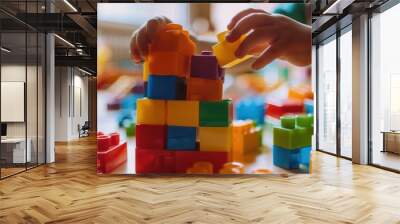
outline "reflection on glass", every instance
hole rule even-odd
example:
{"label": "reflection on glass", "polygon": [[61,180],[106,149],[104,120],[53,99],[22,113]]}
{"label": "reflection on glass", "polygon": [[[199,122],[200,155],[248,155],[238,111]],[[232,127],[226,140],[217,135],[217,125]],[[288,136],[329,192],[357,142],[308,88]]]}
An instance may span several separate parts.
{"label": "reflection on glass", "polygon": [[318,49],[319,62],[318,75],[318,117],[319,115],[318,123],[319,121],[318,145],[319,149],[325,151],[332,153],[336,153],[336,40],[334,39],[320,46]]}
{"label": "reflection on glass", "polygon": [[371,86],[372,98],[371,102],[372,140],[372,163],[393,169],[400,170],[400,132],[400,107],[399,103],[400,89],[400,64],[398,58],[398,52],[400,52],[400,45],[397,43],[400,37],[400,33],[392,27],[397,27],[400,20],[400,5],[397,5],[382,13],[374,15],[372,19],[372,61],[372,75]]}
{"label": "reflection on glass", "polygon": [[352,157],[352,35],[351,31],[344,33],[340,38],[340,70],[341,68],[340,77],[340,115],[341,125],[340,123],[341,131],[341,145],[340,149],[341,151],[341,155],[350,158]]}
{"label": "reflection on glass", "polygon": [[26,162],[31,160],[31,153],[29,145],[26,140],[25,100],[26,82],[26,33],[1,33],[1,47],[6,47],[10,51],[1,51],[2,56],[1,59],[1,121],[6,130],[6,132],[2,138],[1,143],[1,152],[2,178],[25,170]]}

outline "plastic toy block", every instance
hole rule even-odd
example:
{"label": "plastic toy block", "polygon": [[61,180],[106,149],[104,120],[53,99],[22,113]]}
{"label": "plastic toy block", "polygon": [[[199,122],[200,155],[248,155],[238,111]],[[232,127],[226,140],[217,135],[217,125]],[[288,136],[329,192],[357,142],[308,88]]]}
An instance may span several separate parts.
{"label": "plastic toy block", "polygon": [[262,139],[262,133],[261,128],[253,128],[249,133],[244,135],[243,138],[243,146],[244,146],[243,150],[244,154],[248,154],[250,153],[255,154],[253,153],[258,153],[261,145]]}
{"label": "plastic toy block", "polygon": [[199,78],[189,78],[187,81],[187,93],[186,98],[189,100],[215,101],[222,100],[223,85],[223,81],[218,79],[215,80]]}
{"label": "plastic toy block", "polygon": [[128,110],[132,111],[132,109],[136,109],[137,105],[137,100],[144,97],[144,94],[136,94],[130,93],[126,95],[126,96],[122,98],[120,102],[121,106],[121,109],[130,109]]}
{"label": "plastic toy block", "polygon": [[197,101],[182,101],[170,100],[168,101],[167,102],[167,119],[166,121],[168,126],[178,126],[197,127],[199,124],[199,102]]}
{"label": "plastic toy block", "polygon": [[250,97],[252,98],[248,98],[242,99],[236,103],[235,110],[236,119],[241,120],[245,120],[250,119],[254,121],[259,125],[260,125],[264,124],[265,108],[265,103],[264,99],[258,97],[256,98]]}
{"label": "plastic toy block", "polygon": [[144,83],[144,97],[147,97],[147,89],[148,83],[146,80]]}
{"label": "plastic toy block", "polygon": [[195,162],[193,165],[193,167],[188,168],[186,171],[187,174],[213,174],[213,164],[209,162],[205,161],[201,161],[199,162]]}
{"label": "plastic toy block", "polygon": [[296,125],[302,127],[312,127],[313,125],[313,115],[299,115],[297,116],[296,117]]}
{"label": "plastic toy block", "polygon": [[272,102],[267,104],[266,113],[267,115],[278,119],[282,116],[286,114],[299,114],[304,113],[304,106],[302,102],[298,101],[286,101],[288,102],[280,103],[272,103]]}
{"label": "plastic toy block", "polygon": [[313,99],[313,92],[311,91],[311,87],[307,86],[303,86],[305,87],[301,87],[289,88],[288,93],[288,98],[294,100],[298,100],[302,101],[306,99]]}
{"label": "plastic toy block", "polygon": [[313,114],[314,112],[314,107],[313,100],[305,99],[307,100],[304,100],[305,113],[306,112],[308,114]]}
{"label": "plastic toy block", "polygon": [[218,79],[220,78],[220,74],[218,62],[215,56],[212,55],[212,52],[207,51],[203,51],[200,55],[193,55],[191,58],[191,66],[190,75],[191,77],[195,77],[209,79]]}
{"label": "plastic toy block", "polygon": [[120,102],[119,100],[116,100],[112,101],[113,102],[107,104],[107,110],[112,110],[110,111],[115,110],[119,110],[120,108]]}
{"label": "plastic toy block", "polygon": [[228,153],[226,152],[215,152],[195,151],[175,151],[175,159],[176,157],[175,169],[177,173],[184,173],[190,168],[197,162],[202,162],[206,161],[211,163],[213,166],[213,173],[218,173],[218,172],[227,161],[228,163]]}
{"label": "plastic toy block", "polygon": [[176,165],[175,156],[175,152],[165,150],[153,149],[140,149],[136,148],[136,174],[157,174],[164,173],[170,174],[175,173],[175,163]]}
{"label": "plastic toy block", "polygon": [[244,169],[244,165],[242,163],[236,162],[229,162],[224,164],[222,169],[218,172],[221,174],[243,174],[245,170]]}
{"label": "plastic toy block", "polygon": [[133,110],[131,109],[121,109],[118,114],[118,123],[119,127],[125,127],[130,124],[134,122],[134,115],[135,115]]}
{"label": "plastic toy block", "polygon": [[154,52],[149,55],[148,58],[149,70],[149,74],[163,75],[183,77],[182,78],[188,77],[189,74],[190,56],[186,56],[176,52]]}
{"label": "plastic toy block", "polygon": [[296,124],[297,118],[295,116],[289,115],[285,115],[287,116],[283,116],[280,118],[281,124],[281,126],[284,128],[290,129],[294,129]]}
{"label": "plastic toy block", "polygon": [[232,131],[231,127],[199,127],[199,137],[200,146],[199,144],[200,151],[213,151],[230,152],[231,150],[231,145]]}
{"label": "plastic toy block", "polygon": [[136,123],[139,124],[147,124],[160,125],[164,125],[166,122],[166,102],[163,100],[153,100],[145,98],[144,98],[137,100],[137,119]]}
{"label": "plastic toy block", "polygon": [[196,49],[195,43],[191,40],[188,32],[184,30],[181,25],[172,23],[166,25],[163,29],[156,33],[156,34],[149,47],[150,54],[157,52],[178,52],[185,55],[191,55],[195,53]]}
{"label": "plastic toy block", "polygon": [[140,125],[136,125],[136,147],[140,149],[163,149],[165,148],[166,136],[166,126],[164,125],[154,125],[138,124]]}
{"label": "plastic toy block", "polygon": [[103,173],[109,173],[122,164],[127,160],[127,146],[126,142],[124,143],[120,143],[119,138],[119,133],[113,133],[109,135],[101,135],[97,137],[98,150],[97,153],[98,168],[98,172]]}
{"label": "plastic toy block", "polygon": [[254,174],[270,174],[273,172],[271,170],[265,169],[257,169],[251,172]]}
{"label": "plastic toy block", "polygon": [[307,131],[309,135],[313,135],[314,130],[313,123],[313,115],[309,114],[305,114],[303,115],[298,115],[296,118],[296,125],[303,128],[307,129]]}
{"label": "plastic toy block", "polygon": [[299,149],[289,150],[274,145],[273,148],[273,164],[276,166],[286,169],[298,169],[301,167],[309,167],[310,161],[310,157],[311,147],[297,148]]}
{"label": "plastic toy block", "polygon": [[232,103],[231,100],[223,100],[221,101],[200,101],[200,126],[205,127],[227,127],[231,124],[233,115]]}
{"label": "plastic toy block", "polygon": [[168,100],[179,99],[185,99],[186,97],[186,89],[185,82],[183,79],[173,76],[168,76],[150,75],[148,79],[147,92],[147,97],[153,99],[164,99]]}
{"label": "plastic toy block", "polygon": [[273,144],[280,147],[288,149],[293,149],[311,146],[311,134],[310,134],[308,129],[306,128],[301,127],[297,127],[293,129],[282,128],[278,127],[274,127],[273,132]]}
{"label": "plastic toy block", "polygon": [[248,135],[253,127],[253,122],[250,120],[240,121],[242,120],[237,120],[233,122],[232,127],[232,147],[231,151],[230,156],[231,161],[239,162],[243,162],[244,160],[244,135]]}
{"label": "plastic toy block", "polygon": [[194,127],[169,126],[168,126],[167,129],[167,150],[196,150],[196,128]]}
{"label": "plastic toy block", "polygon": [[128,137],[132,137],[136,135],[136,125],[135,123],[131,123],[125,127],[126,134]]}
{"label": "plastic toy block", "polygon": [[218,43],[212,46],[212,49],[214,54],[217,58],[218,62],[220,66],[228,68],[238,64],[250,58],[252,57],[248,55],[247,55],[242,58],[238,58],[235,56],[235,52],[240,45],[242,41],[246,38],[245,34],[236,41],[232,43],[225,40],[225,37],[228,31],[224,31],[226,32],[219,33],[217,36],[218,40]]}
{"label": "plastic toy block", "polygon": [[143,81],[146,82],[148,81],[149,71],[149,63],[148,58],[146,58],[143,63]]}

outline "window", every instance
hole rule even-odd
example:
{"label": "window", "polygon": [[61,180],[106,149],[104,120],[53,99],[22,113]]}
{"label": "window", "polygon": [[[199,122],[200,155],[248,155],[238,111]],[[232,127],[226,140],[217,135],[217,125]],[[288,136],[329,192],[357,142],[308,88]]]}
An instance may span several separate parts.
{"label": "window", "polygon": [[400,94],[400,64],[398,58],[398,54],[400,51],[400,45],[397,43],[400,38],[400,31],[392,27],[398,27],[398,21],[400,21],[400,6],[399,4],[379,14],[374,14],[371,20],[371,63],[371,96],[370,100],[371,108],[370,114],[372,123],[370,127],[372,145],[371,158],[373,164],[393,169],[400,170],[400,102],[398,97]]}
{"label": "window", "polygon": [[336,37],[334,35],[324,43],[320,44],[318,51],[318,121],[318,149],[327,152],[336,154],[336,135],[337,131],[336,124],[336,78],[337,74],[336,67]]}
{"label": "window", "polygon": [[352,158],[352,38],[351,25],[340,37],[340,154],[345,157]]}

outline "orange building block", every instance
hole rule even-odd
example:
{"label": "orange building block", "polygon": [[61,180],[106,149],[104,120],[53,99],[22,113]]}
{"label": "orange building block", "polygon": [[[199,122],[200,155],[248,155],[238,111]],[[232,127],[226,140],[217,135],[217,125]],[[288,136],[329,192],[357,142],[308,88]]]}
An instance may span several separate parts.
{"label": "orange building block", "polygon": [[223,85],[223,81],[221,80],[215,79],[217,80],[198,78],[190,78],[188,79],[187,80],[187,94],[186,96],[188,100],[196,100],[213,101],[217,101],[222,100]]}
{"label": "orange building block", "polygon": [[288,93],[288,98],[292,100],[300,100],[302,101],[306,99],[313,99],[313,93],[310,87],[305,86],[303,87],[299,87],[289,88]]}
{"label": "orange building block", "polygon": [[190,56],[186,56],[180,53],[174,52],[155,52],[148,55],[148,73],[156,75],[172,75],[180,77],[188,77],[190,68]]}
{"label": "orange building block", "polygon": [[172,23],[168,24],[161,30],[156,34],[149,47],[149,51],[150,55],[156,52],[174,52],[179,53],[183,55],[193,55],[196,50],[196,46],[194,42],[190,38],[189,33],[185,30],[183,30],[182,26],[178,24]]}
{"label": "orange building block", "polygon": [[228,162],[230,163],[225,163],[223,167],[220,169],[219,173],[222,174],[243,174],[245,172],[243,164],[238,162]]}
{"label": "orange building block", "polygon": [[244,160],[244,154],[245,150],[244,141],[244,135],[249,134],[253,126],[253,122],[250,120],[247,120],[243,121],[234,121],[232,125],[232,150],[230,154],[230,160],[232,161],[239,162],[243,162]]}

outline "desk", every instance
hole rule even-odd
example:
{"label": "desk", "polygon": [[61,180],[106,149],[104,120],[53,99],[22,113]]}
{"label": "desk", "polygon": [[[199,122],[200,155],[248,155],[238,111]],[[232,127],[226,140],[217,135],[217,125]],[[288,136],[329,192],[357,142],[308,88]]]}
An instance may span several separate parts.
{"label": "desk", "polygon": [[400,131],[384,131],[380,133],[384,134],[383,135],[383,148],[382,152],[390,152],[398,154],[400,154]]}
{"label": "desk", "polygon": [[1,139],[1,150],[2,150],[1,154],[2,158],[0,159],[5,159],[6,163],[20,163],[31,162],[31,145],[32,143],[30,138],[28,138],[26,142],[28,143],[25,152],[25,138],[4,138],[6,139]]}

